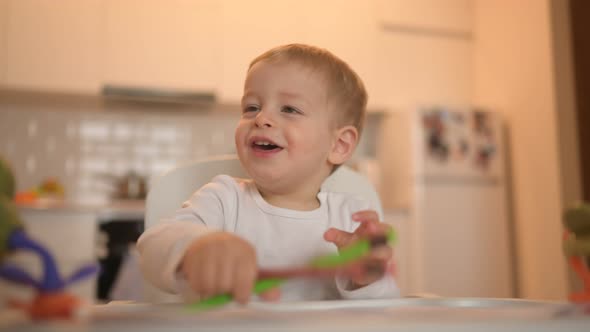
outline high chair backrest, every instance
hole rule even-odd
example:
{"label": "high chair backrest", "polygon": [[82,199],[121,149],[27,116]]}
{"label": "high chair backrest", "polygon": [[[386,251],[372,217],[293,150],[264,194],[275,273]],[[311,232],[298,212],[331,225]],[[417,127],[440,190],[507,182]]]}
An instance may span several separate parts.
{"label": "high chair backrest", "polygon": [[[247,177],[236,155],[222,155],[200,160],[176,167],[153,180],[148,193],[146,201],[145,227],[146,229],[160,222],[161,218],[172,216],[181,206],[184,201],[188,200],[192,193],[208,182],[216,175],[224,174],[236,177]],[[381,203],[377,192],[367,178],[346,166],[342,166],[331,175],[324,183],[322,187],[327,191],[353,193],[370,202],[372,206],[376,207],[379,217],[383,217]]]}

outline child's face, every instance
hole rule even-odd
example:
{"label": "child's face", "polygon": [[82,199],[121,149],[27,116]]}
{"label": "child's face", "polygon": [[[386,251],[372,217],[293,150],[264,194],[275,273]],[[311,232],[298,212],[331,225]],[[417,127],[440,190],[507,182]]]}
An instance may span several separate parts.
{"label": "child's face", "polygon": [[258,185],[271,190],[291,190],[297,186],[309,184],[320,184],[333,168],[328,159],[333,145],[336,130],[333,124],[333,111],[329,107],[325,82],[320,74],[298,64],[270,63],[262,61],[254,65],[247,75],[242,102],[242,116],[236,129],[235,138],[236,146],[239,157],[248,174],[255,180]]}

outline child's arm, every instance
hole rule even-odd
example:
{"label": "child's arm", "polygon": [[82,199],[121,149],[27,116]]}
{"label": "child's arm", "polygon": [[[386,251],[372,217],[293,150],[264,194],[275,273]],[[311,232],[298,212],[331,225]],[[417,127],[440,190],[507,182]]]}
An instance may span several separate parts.
{"label": "child's arm", "polygon": [[211,231],[203,223],[169,220],[150,228],[143,233],[138,240],[137,247],[140,257],[140,265],[142,273],[145,279],[160,289],[173,294],[179,294],[183,291],[181,286],[178,282],[177,273],[178,267],[187,248],[195,239],[206,234]]}
{"label": "child's arm", "polygon": [[178,277],[178,270],[182,259],[188,247],[197,239],[212,232],[226,229],[226,220],[225,211],[231,210],[231,204],[235,205],[235,196],[231,178],[224,176],[215,178],[211,182],[201,188],[177,211],[173,217],[162,221],[157,225],[146,230],[139,239],[137,246],[140,256],[140,264],[143,276],[151,283],[165,291],[179,294],[184,290]]}

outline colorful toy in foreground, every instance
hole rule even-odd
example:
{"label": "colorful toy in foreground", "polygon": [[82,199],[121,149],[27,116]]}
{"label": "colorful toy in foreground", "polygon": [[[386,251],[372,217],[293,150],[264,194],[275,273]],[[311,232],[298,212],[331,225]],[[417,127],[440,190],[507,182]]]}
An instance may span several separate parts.
{"label": "colorful toy in foreground", "polygon": [[579,204],[579,205],[566,211],[563,218],[564,224],[567,230],[564,232],[563,249],[567,257],[571,267],[581,280],[584,288],[578,292],[570,294],[569,301],[576,302],[590,302],[590,205],[586,204]]}
{"label": "colorful toy in foreground", "polygon": [[[314,259],[306,266],[289,269],[270,270],[262,271],[259,275],[259,280],[254,284],[253,293],[257,295],[263,293],[279,286],[288,278],[303,277],[318,277],[333,276],[337,273],[346,269],[354,264],[359,264],[370,273],[384,273],[383,267],[364,263],[362,259],[372,250],[383,245],[392,245],[395,241],[395,233],[392,228],[386,236],[376,236],[366,239],[362,239],[357,241],[349,247],[342,249],[339,253],[321,256]],[[215,308],[230,303],[233,299],[230,294],[221,294],[197,302],[189,305],[189,308],[200,311]]]}
{"label": "colorful toy in foreground", "polygon": [[[82,267],[67,278],[62,278],[54,259],[48,251],[40,244],[28,236],[25,231],[22,222],[12,201],[15,192],[14,177],[6,162],[0,159],[0,278],[16,283],[34,288],[37,292],[30,304],[15,300],[10,300],[9,305],[25,311],[34,319],[69,318],[73,317],[82,304],[81,300],[65,291],[66,287],[76,282],[84,279],[96,273],[98,269],[96,264],[90,264]],[[5,256],[18,250],[31,252],[39,256],[43,269],[43,274],[40,280],[36,280],[32,276],[15,264],[4,261]]]}

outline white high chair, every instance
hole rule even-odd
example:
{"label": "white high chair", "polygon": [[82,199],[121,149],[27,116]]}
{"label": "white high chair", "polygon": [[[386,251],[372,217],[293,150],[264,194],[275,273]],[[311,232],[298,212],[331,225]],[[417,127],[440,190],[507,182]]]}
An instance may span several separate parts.
{"label": "white high chair", "polygon": [[[236,177],[247,177],[236,155],[222,155],[200,160],[176,167],[153,180],[146,199],[145,223],[145,230],[159,223],[163,218],[172,216],[176,210],[180,209],[182,203],[190,198],[191,194],[208,182],[216,175],[224,174]],[[377,211],[383,221],[383,213],[380,199],[376,191],[367,178],[346,166],[340,166],[324,183],[322,187],[325,191],[352,193],[368,201]],[[144,282],[144,293],[143,300],[150,302],[176,302],[179,297],[167,294]]]}
{"label": "white high chair", "polygon": [[[200,160],[176,167],[153,180],[148,193],[146,201],[145,224],[146,229],[155,225],[163,218],[170,216],[179,209],[184,201],[188,200],[192,193],[212,179],[215,175],[224,174],[236,177],[247,177],[236,155],[222,155]],[[322,187],[325,191],[352,193],[357,195],[371,203],[377,210],[379,217],[383,217],[381,202],[377,193],[373,186],[366,177],[356,172],[347,166],[340,166],[324,183]]]}

